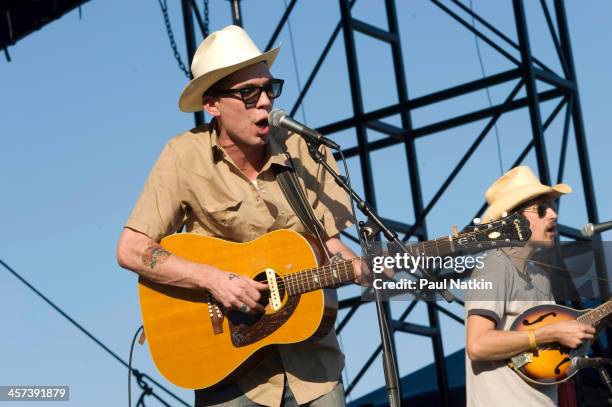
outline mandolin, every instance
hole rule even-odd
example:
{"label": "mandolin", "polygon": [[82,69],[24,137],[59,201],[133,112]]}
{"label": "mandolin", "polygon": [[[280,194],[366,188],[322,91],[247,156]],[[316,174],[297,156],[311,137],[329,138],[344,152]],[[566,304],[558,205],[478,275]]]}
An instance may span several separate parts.
{"label": "mandolin", "polygon": [[[571,378],[578,371],[572,367],[572,358],[586,355],[590,343],[583,343],[578,349],[571,349],[564,347],[559,344],[554,343],[540,346],[534,351],[522,352],[508,361],[508,365],[525,380],[531,383],[549,385],[561,383]],[[607,317],[612,313],[612,301],[608,301],[594,309],[578,310],[563,306],[554,304],[539,305],[528,309],[518,316],[511,326],[512,331],[530,331],[546,325],[568,320],[575,320],[596,327]]]}
{"label": "mandolin", "polygon": [[[352,260],[342,260],[333,264],[319,265],[320,249],[312,241],[296,232],[288,230],[276,230],[247,243],[238,243],[191,233],[175,234],[162,239],[161,245],[173,254],[195,262],[211,265],[268,284],[268,292],[262,294],[261,302],[266,312],[255,315],[222,309],[207,292],[154,283],[142,277],[139,280],[139,294],[144,327],[153,359],[159,371],[171,382],[179,386],[191,389],[207,388],[233,381],[251,369],[273,350],[275,345],[291,344],[325,336],[333,327],[337,310],[337,300],[334,292],[330,289],[355,279]],[[408,247],[416,252],[431,256],[440,256],[473,253],[496,247],[524,245],[530,237],[529,222],[519,213],[485,225],[467,226],[462,233],[426,242],[419,242]]]}

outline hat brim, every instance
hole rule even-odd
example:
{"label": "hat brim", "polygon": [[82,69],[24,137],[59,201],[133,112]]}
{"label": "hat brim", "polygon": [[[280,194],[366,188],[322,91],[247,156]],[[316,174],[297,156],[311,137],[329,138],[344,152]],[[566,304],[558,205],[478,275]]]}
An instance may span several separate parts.
{"label": "hat brim", "polygon": [[504,212],[509,212],[518,206],[532,199],[542,196],[548,196],[552,199],[555,199],[562,195],[570,193],[572,190],[569,185],[561,183],[551,187],[544,185],[525,185],[517,188],[509,192],[502,197],[496,200],[493,204],[488,207],[482,216],[482,222],[487,223],[491,221],[495,221],[501,218]]}
{"label": "hat brim", "polygon": [[186,85],[181,94],[179,100],[179,107],[182,112],[195,112],[203,110],[202,95],[214,84],[225,77],[241,69],[259,62],[265,62],[270,68],[277,56],[281,46],[279,46],[258,56],[239,63],[208,72],[192,80]]}

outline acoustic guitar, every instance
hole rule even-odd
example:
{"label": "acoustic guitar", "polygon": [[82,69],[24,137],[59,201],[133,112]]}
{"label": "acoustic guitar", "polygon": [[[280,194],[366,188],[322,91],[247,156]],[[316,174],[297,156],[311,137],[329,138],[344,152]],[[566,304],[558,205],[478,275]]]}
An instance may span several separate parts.
{"label": "acoustic guitar", "polygon": [[[247,243],[237,243],[190,233],[174,234],[163,239],[160,244],[173,254],[195,262],[211,265],[268,284],[269,290],[263,294],[260,302],[265,308],[265,313],[251,315],[236,311],[222,309],[207,292],[187,289],[154,283],[141,277],[139,281],[140,302],[145,331],[153,359],[160,372],[171,382],[184,388],[195,389],[207,388],[233,381],[251,369],[273,350],[275,345],[291,344],[325,336],[333,327],[337,310],[336,295],[329,289],[355,279],[352,260],[343,260],[336,263],[319,266],[317,248],[308,238],[289,230],[276,230]],[[515,214],[504,219],[485,225],[469,226],[460,234],[408,246],[416,253],[432,256],[440,256],[479,252],[490,248],[524,244],[530,237],[529,222],[521,215]]]}
{"label": "acoustic guitar", "polygon": [[[577,370],[572,367],[572,358],[585,356],[590,343],[586,342],[576,349],[569,349],[556,343],[539,346],[535,351],[522,352],[509,360],[507,364],[525,380],[530,383],[548,385],[558,384],[566,381],[576,374]],[[600,323],[612,313],[612,301],[608,301],[594,309],[580,310],[554,304],[539,305],[528,309],[518,316],[511,326],[512,331],[526,331],[535,330],[543,326],[567,320],[575,320],[597,328]]]}

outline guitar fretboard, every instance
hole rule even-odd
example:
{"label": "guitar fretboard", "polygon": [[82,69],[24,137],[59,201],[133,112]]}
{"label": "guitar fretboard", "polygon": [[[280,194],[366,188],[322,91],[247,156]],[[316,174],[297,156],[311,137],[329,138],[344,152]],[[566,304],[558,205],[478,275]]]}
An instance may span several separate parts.
{"label": "guitar fretboard", "polygon": [[332,264],[315,268],[307,269],[285,276],[285,284],[288,295],[295,295],[323,288],[337,286],[345,282],[353,280],[355,276],[352,260],[343,260]]}
{"label": "guitar fretboard", "polygon": [[607,302],[588,312],[578,317],[577,320],[585,324],[594,326],[598,324],[602,320],[608,316],[612,311],[612,301],[607,301]]}
{"label": "guitar fretboard", "polygon": [[[502,220],[483,225],[480,231],[477,227],[472,231],[452,236],[447,236],[428,241],[413,243],[406,247],[409,255],[413,257],[418,256],[443,256],[455,254],[459,251],[466,253],[478,252],[498,247],[523,245],[528,238],[528,226],[522,225],[517,217],[515,215]],[[295,295],[328,287],[335,287],[345,282],[354,280],[355,276],[353,261],[362,261],[358,258],[340,261],[332,264],[300,271],[285,276],[285,286],[288,295]],[[506,224],[511,225],[508,233],[504,229]],[[518,235],[513,234],[516,228]]]}
{"label": "guitar fretboard", "polygon": [[[295,295],[328,287],[335,287],[341,284],[355,279],[355,274],[353,262],[361,261],[361,257],[356,259],[342,260],[335,263],[319,267],[304,270],[294,273],[285,276],[285,284],[288,295]],[[448,236],[433,240],[411,244],[407,248],[411,255],[438,256],[443,256],[454,252],[453,238]]]}

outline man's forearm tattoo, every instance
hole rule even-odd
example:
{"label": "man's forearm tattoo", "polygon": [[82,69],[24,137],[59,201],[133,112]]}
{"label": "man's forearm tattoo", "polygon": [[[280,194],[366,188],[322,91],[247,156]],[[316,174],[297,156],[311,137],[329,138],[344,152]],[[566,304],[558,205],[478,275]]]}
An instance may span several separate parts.
{"label": "man's forearm tattoo", "polygon": [[142,261],[144,265],[149,267],[152,269],[157,265],[164,263],[169,257],[172,254],[163,248],[163,247],[156,243],[150,243],[144,253],[142,257]]}
{"label": "man's forearm tattoo", "polygon": [[228,279],[231,280],[238,278],[239,278],[241,277],[233,273],[229,273]]}

